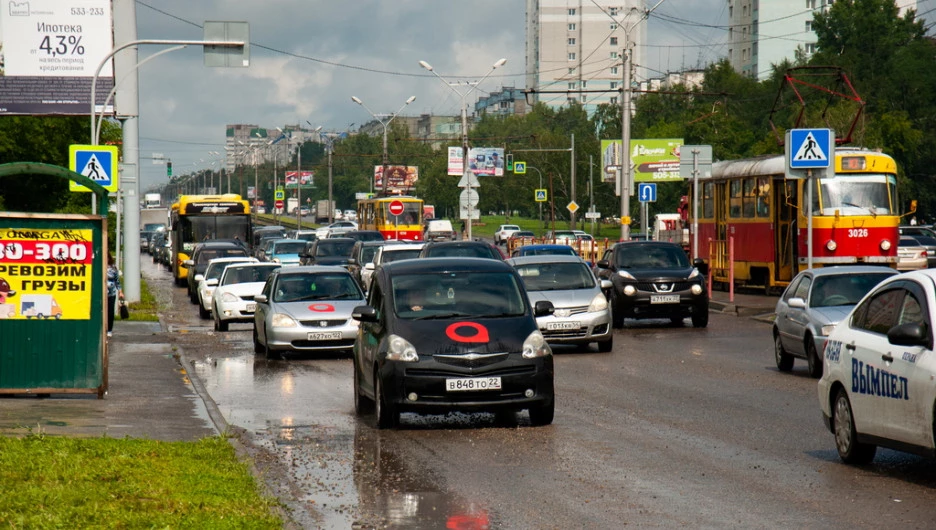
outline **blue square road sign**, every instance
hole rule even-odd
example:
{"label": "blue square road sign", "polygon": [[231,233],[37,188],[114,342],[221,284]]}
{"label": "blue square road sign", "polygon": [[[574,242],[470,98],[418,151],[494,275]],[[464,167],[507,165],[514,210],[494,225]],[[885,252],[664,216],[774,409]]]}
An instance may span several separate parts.
{"label": "blue square road sign", "polygon": [[[73,171],[83,175],[98,183],[110,192],[117,192],[119,180],[118,173],[118,149],[114,146],[88,145],[69,145],[69,168]],[[71,181],[69,191],[90,192],[90,189]]]}

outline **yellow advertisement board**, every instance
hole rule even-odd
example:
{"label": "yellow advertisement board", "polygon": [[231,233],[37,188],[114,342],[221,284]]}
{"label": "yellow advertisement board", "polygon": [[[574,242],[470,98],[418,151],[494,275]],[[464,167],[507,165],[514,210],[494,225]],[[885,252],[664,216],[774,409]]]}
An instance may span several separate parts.
{"label": "yellow advertisement board", "polygon": [[0,233],[0,319],[33,319],[90,320],[92,293],[92,261],[93,257],[92,230],[74,229],[34,229],[4,228]]}

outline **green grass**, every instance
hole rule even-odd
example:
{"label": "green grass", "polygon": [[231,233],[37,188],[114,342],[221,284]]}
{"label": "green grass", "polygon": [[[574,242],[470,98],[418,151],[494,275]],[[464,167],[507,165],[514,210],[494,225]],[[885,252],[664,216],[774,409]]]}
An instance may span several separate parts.
{"label": "green grass", "polygon": [[[140,302],[129,303],[130,315],[129,321],[159,321],[157,312],[158,306],[156,299],[148,287],[144,279],[140,279],[140,292],[141,298]],[[119,318],[119,311],[116,316]]]}
{"label": "green grass", "polygon": [[11,528],[279,528],[284,524],[275,511],[277,500],[262,496],[246,464],[239,462],[231,445],[222,437],[207,438],[197,442],[164,442],[148,440],[99,438],[89,439],[54,437],[31,434],[21,438],[0,438],[0,492],[0,526]]}

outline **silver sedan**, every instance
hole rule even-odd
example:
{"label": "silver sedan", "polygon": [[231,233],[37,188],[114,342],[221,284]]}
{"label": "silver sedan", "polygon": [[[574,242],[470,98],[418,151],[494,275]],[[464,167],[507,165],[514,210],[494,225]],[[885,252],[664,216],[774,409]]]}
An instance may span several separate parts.
{"label": "silver sedan", "polygon": [[363,293],[346,268],[335,266],[298,266],[279,268],[269,277],[260,294],[254,298],[256,305],[253,334],[254,350],[269,357],[281,356],[285,352],[312,352],[327,351],[350,352],[358,331],[358,321],[351,319],[352,308],[365,303]]}
{"label": "silver sedan", "polygon": [[541,300],[552,302],[555,309],[552,314],[537,317],[537,325],[549,344],[560,344],[587,345],[596,341],[599,352],[610,352],[613,345],[611,309],[604,292],[613,287],[609,280],[597,280],[585,261],[576,256],[558,255],[544,255],[512,258],[507,260],[517,271],[523,281],[532,305]]}

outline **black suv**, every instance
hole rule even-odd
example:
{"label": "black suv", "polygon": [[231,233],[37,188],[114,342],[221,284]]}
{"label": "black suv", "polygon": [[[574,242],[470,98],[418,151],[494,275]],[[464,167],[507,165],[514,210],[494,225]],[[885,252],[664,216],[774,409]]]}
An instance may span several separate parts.
{"label": "black suv", "polygon": [[358,240],[354,245],[349,260],[348,269],[352,276],[361,288],[366,291],[362,278],[362,271],[366,264],[374,261],[374,257],[380,247],[387,243],[383,240],[377,241],[368,241]]}
{"label": "black suv", "polygon": [[498,248],[491,244],[483,241],[440,241],[426,242],[419,256],[420,258],[433,257],[450,257],[461,258],[465,257],[495,259],[503,261],[505,257]]}
{"label": "black suv", "polygon": [[613,327],[621,328],[625,319],[668,318],[674,323],[680,323],[685,317],[691,317],[693,327],[707,327],[709,302],[706,289],[705,276],[708,268],[700,258],[691,263],[684,250],[677,244],[658,241],[630,241],[618,243],[606,251],[602,260],[597,261],[597,277],[610,280],[614,283],[609,295],[612,306]]}
{"label": "black suv", "polygon": [[217,258],[232,257],[249,257],[246,248],[240,244],[232,241],[206,241],[196,245],[193,251],[190,259],[183,262],[183,266],[188,267],[187,280],[187,289],[190,300],[194,303],[198,303],[198,295],[196,289],[196,284],[194,277],[200,274],[204,274],[210,260]]}
{"label": "black suv", "polygon": [[352,249],[357,241],[349,238],[327,238],[307,242],[305,247],[300,253],[300,265],[334,265],[348,267]]}

